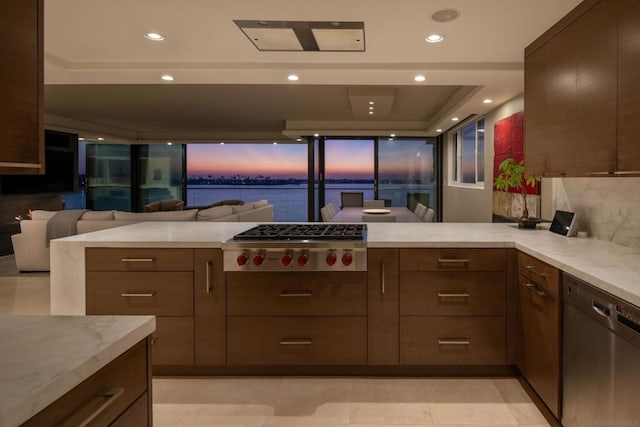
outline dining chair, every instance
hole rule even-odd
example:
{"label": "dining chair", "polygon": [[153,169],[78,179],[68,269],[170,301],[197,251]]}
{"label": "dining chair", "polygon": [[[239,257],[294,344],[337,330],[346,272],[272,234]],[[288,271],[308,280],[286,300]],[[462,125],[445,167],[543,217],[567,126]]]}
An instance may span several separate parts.
{"label": "dining chair", "polygon": [[422,219],[423,222],[433,222],[435,211],[431,208],[427,208],[426,212],[424,214],[421,219]]}
{"label": "dining chair", "polygon": [[363,192],[341,192],[341,208],[348,207],[363,207]]}
{"label": "dining chair", "polygon": [[329,208],[326,206],[325,206],[320,209],[320,211],[323,223],[324,222],[329,222],[332,218]]}
{"label": "dining chair", "polygon": [[331,218],[333,218],[336,214],[337,212],[335,207],[332,202],[330,202],[325,205],[329,210]]}
{"label": "dining chair", "polygon": [[363,214],[362,217],[362,222],[396,222],[396,216],[394,215],[385,214],[381,215],[377,214]]}
{"label": "dining chair", "polygon": [[383,200],[364,200],[363,203],[363,207],[366,208],[384,208],[385,206],[385,201]]}
{"label": "dining chair", "polygon": [[427,211],[427,207],[421,203],[418,202],[414,211],[414,213],[418,218],[422,219],[422,218]]}

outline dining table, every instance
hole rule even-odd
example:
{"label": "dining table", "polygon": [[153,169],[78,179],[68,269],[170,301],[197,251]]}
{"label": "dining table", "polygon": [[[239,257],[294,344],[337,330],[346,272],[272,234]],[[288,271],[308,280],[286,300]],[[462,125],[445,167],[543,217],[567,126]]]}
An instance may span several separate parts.
{"label": "dining table", "polygon": [[415,215],[412,211],[405,207],[389,207],[382,209],[368,209],[361,207],[345,207],[338,211],[335,216],[331,220],[331,222],[341,222],[345,223],[356,222],[363,222],[363,215],[367,214],[370,215],[395,216],[395,222],[403,222],[407,223],[414,222],[422,222],[420,218]]}

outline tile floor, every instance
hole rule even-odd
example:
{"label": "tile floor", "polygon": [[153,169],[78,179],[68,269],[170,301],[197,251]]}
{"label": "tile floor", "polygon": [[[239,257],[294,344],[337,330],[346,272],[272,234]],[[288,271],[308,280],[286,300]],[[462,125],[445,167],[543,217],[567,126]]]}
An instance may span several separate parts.
{"label": "tile floor", "polygon": [[[353,427],[380,426],[521,426],[536,427],[549,425],[528,397],[516,379],[510,378],[483,379],[413,378],[310,378],[303,377],[224,378],[195,377],[191,378],[158,378],[153,380],[154,425],[158,427],[238,426],[349,426]],[[49,275],[45,273],[17,273],[13,256],[2,256],[0,260],[0,314],[49,314]]]}

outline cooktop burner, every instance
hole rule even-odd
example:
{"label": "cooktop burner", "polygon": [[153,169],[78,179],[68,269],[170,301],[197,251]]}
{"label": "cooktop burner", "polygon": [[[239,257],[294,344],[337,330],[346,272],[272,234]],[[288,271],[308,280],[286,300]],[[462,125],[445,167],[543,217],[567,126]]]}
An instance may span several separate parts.
{"label": "cooktop burner", "polygon": [[324,240],[361,241],[365,240],[366,224],[284,224],[262,224],[238,234],[233,237],[233,241],[275,241],[298,240]]}

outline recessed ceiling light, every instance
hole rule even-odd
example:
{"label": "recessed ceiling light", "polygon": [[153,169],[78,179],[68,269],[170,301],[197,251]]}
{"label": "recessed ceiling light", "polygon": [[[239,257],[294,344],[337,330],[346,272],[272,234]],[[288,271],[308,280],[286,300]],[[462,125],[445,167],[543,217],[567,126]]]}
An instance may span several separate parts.
{"label": "recessed ceiling light", "polygon": [[374,101],[369,101],[369,105],[374,105]]}
{"label": "recessed ceiling light", "polygon": [[425,39],[426,42],[431,43],[438,43],[443,41],[444,40],[444,36],[440,34],[429,34]]}
{"label": "recessed ceiling light", "polygon": [[164,36],[158,33],[152,32],[148,32],[150,33],[145,33],[144,37],[150,40],[155,41],[160,41],[164,40]]}
{"label": "recessed ceiling light", "polygon": [[278,142],[273,142],[273,145],[278,145]]}
{"label": "recessed ceiling light", "polygon": [[435,12],[432,16],[432,20],[439,22],[449,22],[459,17],[460,16],[460,12],[454,9],[444,9]]}
{"label": "recessed ceiling light", "polygon": [[174,79],[174,77],[168,74],[164,74],[166,75],[161,76],[161,79],[165,81],[173,81]]}
{"label": "recessed ceiling light", "polygon": [[393,132],[391,135],[390,133],[390,137],[392,137],[392,138],[396,136]]}
{"label": "recessed ceiling light", "polygon": [[83,141],[86,139],[82,137],[77,138],[80,140],[78,141]]}
{"label": "recessed ceiling light", "polygon": [[484,99],[482,102],[485,104],[489,104],[493,102],[493,100],[488,98]]}
{"label": "recessed ceiling light", "polygon": [[297,142],[301,142],[302,140],[302,138],[297,138],[296,140]]}
{"label": "recessed ceiling light", "polygon": [[314,137],[319,137],[319,135],[320,134],[316,133],[315,132]]}
{"label": "recessed ceiling light", "polygon": [[436,132],[440,133],[441,131],[442,133],[442,129],[438,128],[437,130],[436,128]]}
{"label": "recessed ceiling light", "polygon": [[166,145],[171,146],[172,144],[172,142],[170,141],[166,143],[168,144]]}
{"label": "recessed ceiling light", "polygon": [[415,81],[418,82],[422,82],[426,80],[426,77],[423,75],[416,75],[414,78]]}
{"label": "recessed ceiling light", "polygon": [[101,137],[96,138],[99,140],[97,141],[102,141],[105,139]]}
{"label": "recessed ceiling light", "polygon": [[374,114],[374,111],[369,111],[369,114],[372,115]]}
{"label": "recessed ceiling light", "polygon": [[299,76],[295,74],[291,74],[287,76],[288,80],[293,81],[297,81],[299,80]]}
{"label": "recessed ceiling light", "polygon": [[458,117],[454,117],[450,120],[454,121],[458,121],[460,119]]}
{"label": "recessed ceiling light", "polygon": [[374,110],[374,108],[375,107],[371,106],[370,105],[369,110]]}
{"label": "recessed ceiling light", "polygon": [[225,142],[220,142],[220,145],[225,145]]}

